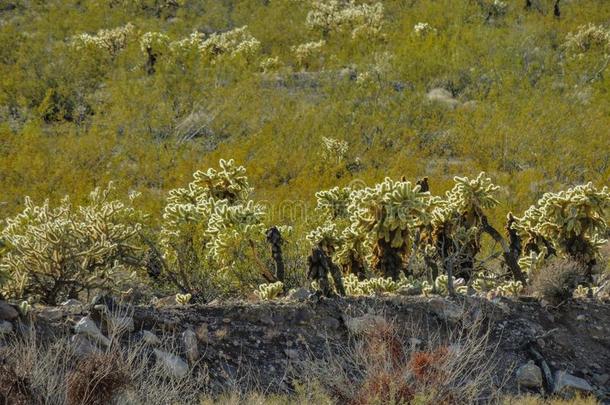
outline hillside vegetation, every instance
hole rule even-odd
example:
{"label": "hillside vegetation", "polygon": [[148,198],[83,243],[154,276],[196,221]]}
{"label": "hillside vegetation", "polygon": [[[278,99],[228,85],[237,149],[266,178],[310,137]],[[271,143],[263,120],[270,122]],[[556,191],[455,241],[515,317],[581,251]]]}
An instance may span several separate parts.
{"label": "hillside vegetation", "polygon": [[[204,299],[227,293],[253,293],[267,300],[290,288],[305,285],[306,273],[324,293],[363,294],[412,288],[423,293],[476,291],[518,296],[529,283],[557,300],[600,281],[607,263],[602,255],[610,196],[605,186],[610,175],[610,84],[606,70],[610,60],[610,7],[606,1],[513,1],[465,0],[360,2],[275,0],[243,1],[135,0],[13,1],[0,9],[0,218],[4,218],[0,262],[4,295],[53,303],[87,292],[140,282]],[[553,256],[569,262],[553,262],[569,292],[557,291],[541,270]],[[327,272],[335,279],[327,286]]]}

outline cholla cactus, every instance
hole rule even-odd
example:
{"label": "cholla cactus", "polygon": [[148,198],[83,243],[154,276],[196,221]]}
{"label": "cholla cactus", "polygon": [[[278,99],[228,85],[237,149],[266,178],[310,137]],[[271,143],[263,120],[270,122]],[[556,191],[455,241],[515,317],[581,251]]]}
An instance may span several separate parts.
{"label": "cholla cactus", "polygon": [[324,147],[323,154],[324,159],[328,161],[334,161],[334,163],[339,163],[345,159],[347,155],[348,149],[348,142],[332,138],[323,137],[322,139]]}
{"label": "cholla cactus", "polygon": [[262,221],[265,211],[263,207],[248,199],[252,190],[245,175],[245,167],[237,166],[233,160],[220,160],[220,170],[212,169],[194,172],[193,181],[185,188],[170,190],[163,216],[163,224],[161,234],[161,244],[164,256],[170,269],[172,281],[185,291],[200,291],[214,274],[205,273],[208,266],[214,268],[216,277],[242,277],[236,273],[240,265],[248,261],[257,261],[258,257],[250,257],[258,252],[256,243],[263,244],[265,227]]}
{"label": "cholla cactus", "polygon": [[224,269],[230,269],[235,260],[239,257],[248,246],[248,241],[253,240],[263,240],[265,226],[262,221],[265,214],[265,210],[261,205],[257,204],[250,200],[242,204],[230,206],[223,202],[216,205],[214,211],[209,219],[208,226],[206,231],[209,241],[206,247],[209,251],[210,257]]}
{"label": "cholla cactus", "polygon": [[566,40],[563,45],[563,47],[570,55],[580,55],[588,51],[595,49],[599,49],[604,52],[610,52],[610,29],[606,28],[601,25],[597,26],[591,23],[580,27],[576,33],[570,33],[566,36]]}
{"label": "cholla cactus", "polygon": [[351,201],[351,195],[353,191],[350,187],[338,188],[340,187],[335,187],[328,190],[318,192],[315,194],[317,201],[316,211],[321,212],[331,220],[341,219],[345,219],[349,218],[348,207]]}
{"label": "cholla cactus", "polygon": [[8,272],[10,279],[3,291],[12,297],[33,296],[49,304],[57,303],[84,290],[99,289],[112,289],[118,287],[121,277],[129,277],[134,269],[139,267],[137,240],[142,214],[123,202],[109,199],[112,188],[112,183],[105,189],[96,189],[91,194],[88,204],[75,208],[66,196],[57,207],[53,208],[48,201],[38,207],[26,196],[24,211],[8,221],[0,236],[8,246],[8,253],[0,259],[0,272]]}
{"label": "cholla cactus", "polygon": [[403,260],[411,253],[412,241],[414,230],[429,224],[432,218],[431,213],[434,201],[428,192],[421,192],[419,185],[414,186],[408,181],[396,181],[386,178],[383,182],[378,184],[374,187],[356,191],[352,195],[352,202],[349,207],[350,217],[355,231],[369,235],[374,244],[373,257],[373,267],[386,277],[390,277],[396,280],[403,267]]}
{"label": "cholla cactus", "polygon": [[145,32],[140,38],[140,48],[143,53],[151,52],[157,54],[166,52],[169,48],[170,39],[167,35],[159,32]]}
{"label": "cholla cactus", "polygon": [[372,5],[366,4],[357,5],[354,1],[343,1],[331,0],[329,1],[314,1],[312,4],[312,10],[308,13],[306,22],[308,27],[315,30],[320,30],[324,36],[328,36],[332,32],[348,32],[353,39],[360,38],[371,38],[379,36],[383,25],[384,13],[383,3],[377,3]]}
{"label": "cholla cactus", "polygon": [[231,58],[242,57],[248,58],[256,54],[260,48],[260,42],[249,33],[247,26],[243,26],[224,33],[215,33],[201,43],[199,49],[206,57],[213,61],[217,58],[223,56]]}
{"label": "cholla cactus", "polygon": [[403,277],[399,281],[395,281],[390,278],[384,278],[380,277],[376,278],[372,278],[365,280],[359,280],[355,274],[349,274],[344,279],[345,287],[347,295],[358,296],[389,294],[396,294],[400,289],[411,286],[410,285],[409,281]]}
{"label": "cholla cactus", "polygon": [[260,299],[264,301],[274,300],[282,294],[284,290],[284,285],[281,281],[277,281],[279,282],[263,284],[259,285],[258,289],[254,291],[255,295]]}
{"label": "cholla cactus", "polygon": [[283,64],[280,60],[279,57],[275,56],[277,57],[269,57],[262,60],[259,65],[263,73],[268,73],[272,72],[277,71],[282,68]]}
{"label": "cholla cactus", "polygon": [[176,303],[178,303],[180,305],[186,305],[190,302],[192,298],[192,294],[188,293],[184,294],[176,294],[175,297]]}
{"label": "cholla cactus", "polygon": [[72,45],[78,50],[89,48],[93,48],[106,51],[110,56],[115,57],[120,51],[126,47],[129,40],[134,35],[134,27],[131,23],[127,23],[125,26],[109,29],[103,29],[99,31],[94,35],[83,33],[72,38]]}
{"label": "cholla cactus", "polygon": [[322,49],[325,45],[327,41],[319,40],[321,41],[304,43],[291,48],[297,60],[298,64],[306,69],[310,66],[314,58],[318,57],[321,53]]}
{"label": "cholla cactus", "polygon": [[539,252],[533,251],[535,250],[530,251],[528,255],[523,257],[519,259],[519,265],[525,274],[526,273],[530,278],[537,273],[543,266],[545,262],[545,259],[548,254],[548,250],[545,246],[541,247]]}
{"label": "cholla cactus", "polygon": [[557,254],[578,260],[592,267],[599,250],[606,242],[604,238],[607,234],[608,227],[605,218],[605,212],[610,206],[610,193],[606,187],[600,190],[589,183],[585,185],[581,185],[556,193],[545,193],[536,205],[530,207],[521,218],[517,218],[513,227],[525,241],[524,248],[524,253],[529,255],[533,252],[537,253],[536,262],[541,259],[540,254],[545,248],[549,249],[548,254],[552,254],[551,249]]}
{"label": "cholla cactus", "polygon": [[513,297],[517,297],[521,295],[524,289],[523,283],[520,281],[516,281],[512,280],[499,286],[495,290],[495,296]]}
{"label": "cholla cactus", "polygon": [[445,198],[439,201],[433,212],[432,229],[432,244],[435,245],[438,257],[442,262],[443,267],[455,269],[455,276],[469,278],[474,267],[474,260],[480,249],[480,241],[481,235],[486,228],[490,228],[483,210],[490,208],[498,204],[495,195],[498,189],[484,173],[480,173],[475,179],[454,177],[455,186],[447,192]]}
{"label": "cholla cactus", "polygon": [[259,52],[261,44],[256,38],[252,36],[248,30],[247,26],[243,26],[223,33],[213,33],[207,39],[203,33],[195,32],[191,33],[189,37],[176,41],[170,42],[169,47],[174,56],[182,56],[190,54],[196,54],[213,64],[221,60],[244,58],[247,62]]}
{"label": "cholla cactus", "polygon": [[432,27],[429,23],[425,22],[420,22],[416,24],[415,25],[413,29],[414,34],[419,37],[425,37],[436,32],[436,29]]}
{"label": "cholla cactus", "polygon": [[[445,295],[449,294],[449,279],[447,275],[440,275],[435,279],[434,284],[435,290],[438,294]],[[465,293],[467,289],[465,282],[463,278],[453,278],[453,286],[458,293]]]}
{"label": "cholla cactus", "polygon": [[310,243],[312,247],[319,246],[329,255],[335,252],[338,247],[340,246],[341,240],[340,234],[335,223],[328,221],[322,225],[311,231],[306,237],[306,238]]}

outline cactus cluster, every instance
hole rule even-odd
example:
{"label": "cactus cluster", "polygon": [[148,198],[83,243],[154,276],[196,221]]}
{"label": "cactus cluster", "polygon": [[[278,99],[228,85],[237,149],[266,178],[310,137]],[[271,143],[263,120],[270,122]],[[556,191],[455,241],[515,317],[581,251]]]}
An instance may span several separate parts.
{"label": "cactus cluster", "polygon": [[106,189],[97,188],[91,193],[87,205],[74,206],[67,196],[54,208],[48,200],[41,205],[36,205],[26,196],[24,210],[15,217],[7,219],[7,225],[0,234],[0,238],[7,246],[8,252],[0,258],[0,271],[9,275],[9,280],[4,284],[3,292],[12,297],[33,297],[47,303],[54,303],[76,295],[80,292],[95,289],[116,289],[119,279],[131,277],[133,271],[140,267],[138,256],[138,234],[143,216],[129,204],[110,198],[113,187],[111,183]]}
{"label": "cactus cluster", "polygon": [[279,297],[284,291],[284,284],[280,281],[273,283],[267,283],[259,285],[257,289],[253,292],[260,300],[267,301],[275,299]]}
{"label": "cactus cluster", "polygon": [[331,33],[349,33],[353,39],[360,38],[370,38],[379,36],[383,25],[384,15],[383,3],[378,3],[370,5],[365,3],[361,4],[356,4],[354,0],[348,1],[329,0],[327,1],[314,1],[312,4],[312,10],[308,13],[306,21],[308,27],[313,30],[319,30],[323,35],[327,36]]}
{"label": "cactus cluster", "polygon": [[118,27],[111,29],[102,29],[93,35],[86,33],[80,34],[72,38],[72,45],[78,50],[82,50],[88,48],[92,48],[102,50],[106,52],[113,57],[117,55],[120,51],[126,47],[129,40],[134,34],[135,27],[130,23],[128,23],[124,26]]}
{"label": "cactus cluster", "polygon": [[524,241],[523,252],[524,258],[520,263],[530,271],[541,265],[545,257],[552,254],[568,257],[578,260],[590,266],[594,264],[600,248],[606,242],[605,238],[607,234],[606,212],[610,205],[610,193],[607,187],[598,189],[589,183],[555,193],[551,192],[545,193],[537,203],[526,210],[522,217],[516,218],[513,227]]}
{"label": "cactus cluster", "polygon": [[173,281],[186,291],[197,291],[203,288],[201,280],[210,277],[210,271],[218,276],[235,277],[235,270],[248,261],[256,260],[257,246],[264,241],[265,226],[263,220],[265,209],[260,205],[249,199],[252,190],[245,175],[245,168],[237,165],[233,160],[219,160],[220,170],[212,169],[194,172],[194,179],[187,187],[170,190],[164,211],[161,235],[161,247]]}

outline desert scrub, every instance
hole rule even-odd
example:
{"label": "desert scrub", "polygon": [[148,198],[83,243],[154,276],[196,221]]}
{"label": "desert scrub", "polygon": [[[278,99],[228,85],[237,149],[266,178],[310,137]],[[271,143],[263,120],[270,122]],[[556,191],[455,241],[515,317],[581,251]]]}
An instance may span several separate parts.
{"label": "desert scrub", "polygon": [[323,358],[309,358],[298,364],[297,372],[305,386],[320,387],[337,403],[364,404],[392,403],[396,404],[413,403],[475,403],[485,395],[495,398],[498,394],[498,388],[494,386],[494,370],[497,365],[494,359],[494,350],[488,342],[489,335],[480,324],[473,324],[460,330],[451,331],[448,337],[442,339],[437,336],[428,336],[424,347],[418,349],[408,342],[413,338],[418,339],[425,335],[420,325],[413,324],[402,328],[380,315],[376,315],[374,325],[351,340],[336,353],[329,353]]}
{"label": "desert scrub", "polygon": [[106,189],[97,188],[91,193],[87,204],[74,206],[67,195],[56,208],[47,200],[41,205],[35,205],[28,196],[25,200],[25,209],[15,217],[7,219],[7,224],[0,235],[7,247],[7,253],[0,258],[0,270],[10,278],[3,288],[4,294],[14,298],[29,297],[52,305],[68,298],[77,298],[80,293],[95,290],[116,290],[121,287],[121,283],[135,276],[134,271],[140,267],[139,255],[141,250],[138,235],[144,215],[132,207],[131,200],[127,203],[111,199],[112,183]]}

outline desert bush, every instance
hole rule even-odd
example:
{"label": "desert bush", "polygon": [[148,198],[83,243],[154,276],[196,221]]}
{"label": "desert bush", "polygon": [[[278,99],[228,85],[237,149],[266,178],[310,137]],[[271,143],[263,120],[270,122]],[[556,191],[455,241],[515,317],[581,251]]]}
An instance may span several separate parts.
{"label": "desert bush", "polygon": [[66,378],[67,405],[99,405],[111,403],[129,384],[130,377],[126,366],[119,354],[105,353],[103,354],[91,354],[79,360],[75,368]]}
{"label": "desert bush", "polygon": [[116,290],[121,287],[121,281],[129,279],[140,266],[138,233],[142,225],[143,214],[132,207],[131,203],[111,199],[112,183],[106,189],[97,188],[91,193],[87,204],[74,206],[66,196],[57,207],[52,207],[48,200],[41,205],[36,206],[28,196],[25,200],[25,209],[15,217],[7,219],[7,226],[1,231],[1,236],[8,249],[6,254],[0,258],[0,269],[9,276],[3,292],[13,298],[27,297],[40,300],[48,304],[55,304],[67,298],[77,298],[80,292],[96,290]]}
{"label": "desert bush", "polygon": [[583,264],[572,260],[564,259],[554,259],[545,264],[537,273],[532,276],[531,289],[538,296],[553,304],[557,304],[571,298],[575,289],[581,283],[586,279],[586,269]]}
{"label": "desert bush", "polygon": [[414,324],[403,331],[390,321],[380,321],[362,335],[342,348],[336,348],[323,359],[309,359],[299,364],[297,369],[302,381],[322,388],[334,401],[351,404],[404,403],[473,403],[486,394],[486,401],[498,394],[493,375],[494,371],[493,348],[488,345],[488,336],[480,324],[471,325],[469,330],[456,330],[446,339],[428,335],[423,348],[419,349],[408,343],[411,336],[420,338],[427,335]]}

